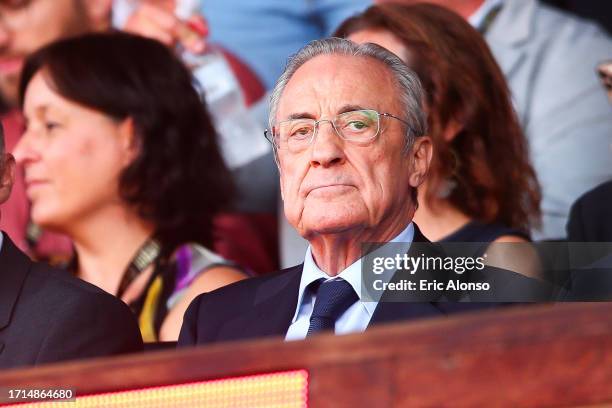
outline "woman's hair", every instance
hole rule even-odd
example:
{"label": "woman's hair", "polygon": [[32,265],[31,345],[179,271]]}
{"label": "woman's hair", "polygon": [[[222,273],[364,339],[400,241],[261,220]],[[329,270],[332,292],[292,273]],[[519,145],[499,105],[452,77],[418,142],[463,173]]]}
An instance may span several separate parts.
{"label": "woman's hair", "polygon": [[84,35],[55,42],[37,51],[28,58],[23,69],[19,92],[22,106],[27,86],[37,72],[42,71],[48,84],[58,94],[71,101],[101,112],[117,120],[132,119],[138,144],[138,155],[121,173],[119,181],[120,197],[130,206],[135,209],[140,217],[154,225],[156,238],[160,240],[166,255],[184,242],[198,242],[208,246],[212,244],[212,216],[230,204],[233,188],[230,174],[224,163],[217,143],[215,130],[203,102],[194,88],[190,72],[170,50],[159,42],[139,36],[116,32]]}
{"label": "woman's hair", "polygon": [[429,133],[433,141],[435,153],[429,178],[430,187],[426,199],[430,202],[454,184],[446,199],[468,216],[484,222],[498,222],[510,227],[527,230],[539,223],[540,192],[535,173],[529,162],[527,144],[511,102],[510,93],[502,73],[481,35],[460,16],[442,7],[429,4],[404,5],[394,4],[381,4],[369,8],[362,13],[347,20],[337,29],[336,36],[345,37],[364,29],[389,31],[401,41],[407,52],[402,58],[418,75],[425,89]]}

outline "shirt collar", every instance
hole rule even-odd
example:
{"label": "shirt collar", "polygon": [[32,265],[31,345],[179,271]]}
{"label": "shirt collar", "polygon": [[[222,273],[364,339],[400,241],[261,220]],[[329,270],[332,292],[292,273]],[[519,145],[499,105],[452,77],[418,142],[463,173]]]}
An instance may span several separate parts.
{"label": "shirt collar", "polygon": [[468,19],[469,23],[476,29],[480,29],[485,20],[487,15],[495,8],[504,4],[504,0],[485,0],[481,5]]}
{"label": "shirt collar", "polygon": [[[360,298],[362,293],[361,288],[362,279],[361,278],[361,259],[359,259],[333,278],[328,275],[317,266],[312,256],[310,244],[306,251],[300,283],[297,306],[292,321],[293,324],[297,319],[299,311],[304,299],[306,289],[311,283],[320,279],[331,280],[341,278],[347,281]],[[394,243],[407,243],[406,252],[414,238],[414,226],[411,221],[406,228],[390,241]],[[368,313],[371,317],[377,305],[378,302],[366,301],[361,303],[363,303]]]}
{"label": "shirt collar", "polygon": [[3,234],[1,230],[0,232],[0,250],[1,252],[3,241]]}

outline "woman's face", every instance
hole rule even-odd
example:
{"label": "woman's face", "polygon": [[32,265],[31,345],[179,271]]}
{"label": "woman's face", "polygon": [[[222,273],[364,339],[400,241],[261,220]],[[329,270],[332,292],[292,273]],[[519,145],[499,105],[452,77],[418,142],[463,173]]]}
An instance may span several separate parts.
{"label": "woman's face", "polygon": [[14,151],[15,158],[24,168],[27,194],[31,202],[31,215],[34,222],[42,226],[68,231],[72,225],[115,206],[122,206],[118,193],[119,177],[122,170],[132,159],[131,127],[127,121],[119,122],[106,115],[65,99],[49,87],[40,70],[30,82],[25,93],[24,107],[27,129]]}
{"label": "woman's face", "polygon": [[368,43],[373,43],[381,46],[392,52],[406,62],[406,49],[401,41],[397,36],[390,32],[382,29],[365,29],[353,33],[347,37],[348,39],[359,44]]}

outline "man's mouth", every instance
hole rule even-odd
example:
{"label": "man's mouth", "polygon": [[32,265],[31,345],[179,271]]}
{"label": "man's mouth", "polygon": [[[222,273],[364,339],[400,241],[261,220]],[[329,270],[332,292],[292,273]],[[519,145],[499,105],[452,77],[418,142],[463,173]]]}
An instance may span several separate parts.
{"label": "man's mouth", "polygon": [[306,195],[309,196],[320,196],[337,195],[342,194],[356,188],[352,185],[346,184],[326,184],[324,185],[316,186],[309,189]]}

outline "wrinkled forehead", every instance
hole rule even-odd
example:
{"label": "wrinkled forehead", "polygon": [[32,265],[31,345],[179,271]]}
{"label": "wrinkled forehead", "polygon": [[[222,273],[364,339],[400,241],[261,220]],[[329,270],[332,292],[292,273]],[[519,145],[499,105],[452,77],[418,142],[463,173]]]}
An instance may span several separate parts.
{"label": "wrinkled forehead", "polygon": [[275,118],[276,122],[300,116],[318,119],[335,115],[344,111],[349,107],[365,109],[374,109],[380,112],[397,112],[399,100],[399,90],[392,72],[385,64],[371,57],[336,55],[320,55],[304,63],[293,75],[289,80],[280,98]]}

